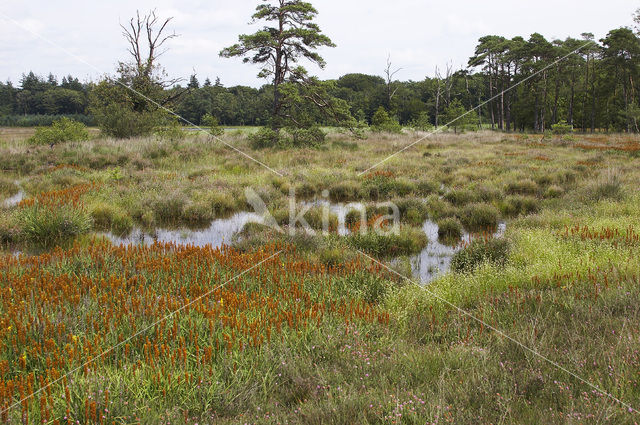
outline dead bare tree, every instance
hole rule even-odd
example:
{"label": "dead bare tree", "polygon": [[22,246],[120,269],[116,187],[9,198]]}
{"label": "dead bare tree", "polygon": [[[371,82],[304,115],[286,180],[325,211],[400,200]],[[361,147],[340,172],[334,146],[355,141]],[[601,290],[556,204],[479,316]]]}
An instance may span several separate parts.
{"label": "dead bare tree", "polygon": [[387,109],[391,109],[391,102],[393,97],[396,93],[399,87],[393,88],[393,78],[398,72],[402,70],[402,68],[398,68],[392,71],[392,64],[389,53],[387,60],[387,65],[384,72],[386,77],[386,83],[387,105]]}
{"label": "dead bare tree", "polygon": [[438,67],[436,65],[435,72],[436,85],[435,114],[435,125],[437,129],[439,122],[439,117],[440,105],[443,95],[447,107],[450,102],[451,90],[453,82],[452,73],[452,65],[447,63],[445,77],[443,78]]}
{"label": "dead bare tree", "polygon": [[169,78],[165,70],[158,62],[158,58],[168,51],[165,43],[180,36],[174,32],[168,33],[168,26],[173,18],[160,19],[154,9],[147,14],[142,16],[138,10],[135,17],[131,18],[127,25],[121,24],[122,33],[129,46],[127,50],[132,58],[131,62],[120,62],[118,71],[123,82],[137,91],[162,105],[166,105],[184,94],[188,90],[178,90],[170,95],[160,95],[166,90],[185,80],[181,78]]}

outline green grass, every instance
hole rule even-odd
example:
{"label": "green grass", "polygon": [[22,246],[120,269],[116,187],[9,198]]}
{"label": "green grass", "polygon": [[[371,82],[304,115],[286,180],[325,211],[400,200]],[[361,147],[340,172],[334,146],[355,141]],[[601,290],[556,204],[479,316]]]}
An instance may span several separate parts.
{"label": "green grass", "polygon": [[[289,328],[258,349],[218,350],[214,361],[203,364],[197,360],[211,335],[222,336],[223,319],[212,330],[200,306],[176,315],[177,336],[156,342],[187,353],[186,363],[170,364],[171,354],[152,363],[145,358],[146,337],[155,344],[155,330],[131,345],[134,355],[110,359],[71,380],[71,418],[85,424],[86,399],[103,400],[104,389],[110,390],[110,422],[264,424],[511,423],[636,423],[637,416],[553,365],[451,307],[451,303],[638,409],[640,334],[640,241],[625,236],[640,231],[639,158],[617,151],[592,152],[574,147],[575,142],[507,134],[480,133],[435,135],[419,149],[408,150],[384,163],[375,173],[357,174],[411,142],[411,136],[382,134],[358,141],[331,131],[324,149],[252,150],[246,133],[256,129],[227,130],[224,139],[285,175],[280,177],[199,134],[188,134],[183,140],[135,139],[125,142],[100,137],[48,146],[30,146],[15,135],[0,144],[1,189],[4,197],[16,190],[11,184],[18,179],[28,198],[91,183],[93,188],[81,196],[77,208],[46,209],[24,206],[0,209],[0,243],[6,253],[1,267],[0,359],[9,365],[2,382],[46,370],[46,356],[37,353],[36,344],[18,344],[18,325],[28,340],[46,347],[38,332],[45,323],[65,323],[65,331],[50,335],[60,350],[79,339],[76,355],[60,371],[71,370],[97,342],[102,347],[122,339],[158,317],[160,300],[172,300],[162,313],[256,263],[253,255],[279,242],[287,251],[277,264],[237,279],[225,294],[239,303],[224,314],[231,319],[262,290],[275,302],[291,291],[286,311],[295,311],[310,299],[324,303],[324,320],[297,329]],[[91,232],[167,226],[192,227],[248,208],[244,188],[251,186],[281,223],[288,221],[288,191],[295,187],[297,200],[328,196],[335,202],[363,201],[368,207],[368,219],[389,211],[374,208],[373,201],[395,201],[402,219],[400,235],[279,233],[259,225],[248,225],[234,243],[238,252],[194,249],[147,258],[149,248],[127,252],[110,249],[96,257]],[[461,226],[478,233],[507,220],[505,239],[477,240],[456,255],[454,269],[422,288],[369,263],[354,247],[406,272],[410,265],[394,258],[420,252],[428,242],[420,227],[426,218],[437,221],[444,235],[458,236]],[[341,316],[348,304],[362,302],[390,315],[387,323]],[[44,245],[44,256],[17,264],[8,251],[23,250]],[[115,312],[121,304],[130,310],[133,322],[115,317],[108,327],[100,321],[107,305]],[[51,392],[60,420],[67,410],[62,386]],[[605,136],[612,142],[636,138],[632,135],[576,136],[576,144]],[[258,304],[251,304],[246,323],[265,317]],[[37,400],[28,406],[31,422],[41,419]],[[319,207],[308,216],[316,229],[322,219]],[[19,365],[22,354],[14,343],[28,354],[26,368]],[[14,423],[22,420],[20,407],[10,414]],[[206,306],[218,304],[221,294],[215,293]],[[73,238],[77,241],[66,252],[53,248],[68,245]],[[357,211],[347,218],[351,224],[360,220]],[[188,372],[195,382],[178,381]],[[350,263],[348,273],[337,272]]]}

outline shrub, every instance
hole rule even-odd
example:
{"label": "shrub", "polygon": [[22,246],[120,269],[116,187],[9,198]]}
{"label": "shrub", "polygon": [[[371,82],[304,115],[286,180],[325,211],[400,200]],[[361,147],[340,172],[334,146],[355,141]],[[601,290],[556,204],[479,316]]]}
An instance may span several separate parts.
{"label": "shrub", "polygon": [[428,113],[424,111],[422,111],[409,122],[409,126],[415,130],[420,131],[431,131],[434,127],[430,120]]}
{"label": "shrub", "polygon": [[94,112],[97,121],[102,133],[117,139],[124,139],[151,134],[160,120],[160,114],[152,112],[136,112],[126,106],[116,103],[112,103],[102,108],[96,109]]}
{"label": "shrub", "polygon": [[460,219],[465,228],[471,231],[476,231],[496,228],[500,214],[497,208],[492,205],[484,203],[477,203],[475,204],[470,204],[465,207],[460,214]]}
{"label": "shrub", "polygon": [[539,209],[539,202],[536,198],[516,195],[508,197],[500,203],[500,209],[503,215],[508,216],[512,216],[525,215],[537,212]]}
{"label": "shrub", "polygon": [[462,225],[458,219],[453,217],[448,217],[450,218],[445,218],[437,222],[438,228],[438,237],[446,241],[459,240],[462,236]]}
{"label": "shrub", "polygon": [[325,143],[326,133],[316,126],[308,128],[297,128],[288,130],[292,138],[292,143],[294,147],[318,147]]}
{"label": "shrub", "polygon": [[479,265],[487,262],[502,265],[506,263],[509,254],[510,248],[508,240],[501,238],[493,238],[488,240],[482,239],[478,239],[473,241],[466,247],[455,254],[452,259],[451,264],[451,269],[457,272],[471,271]]}
{"label": "shrub", "polygon": [[262,149],[269,148],[280,147],[286,144],[282,135],[272,129],[268,127],[263,127],[255,133],[249,135],[250,142],[253,149]]}
{"label": "shrub", "polygon": [[89,231],[92,226],[92,220],[88,213],[82,210],[68,206],[63,206],[49,207],[36,204],[32,206],[23,208],[18,215],[18,221],[21,235],[25,240],[44,247],[50,247],[66,241]]}
{"label": "shrub", "polygon": [[166,141],[175,142],[183,140],[186,136],[182,126],[178,121],[174,120],[167,125],[160,127],[156,130],[156,135],[161,139]]}
{"label": "shrub", "polygon": [[371,127],[374,131],[378,132],[401,133],[402,129],[401,125],[398,123],[397,119],[390,117],[384,107],[380,106],[374,114],[372,118]]}
{"label": "shrub", "polygon": [[510,182],[505,185],[505,192],[509,194],[534,195],[538,193],[538,186],[536,182],[530,179],[525,179],[523,180]]}
{"label": "shrub", "polygon": [[212,135],[216,137],[220,136],[224,133],[224,129],[221,128],[218,123],[218,119],[214,116],[208,113],[202,117],[201,122],[202,126]]}
{"label": "shrub", "polygon": [[61,119],[54,121],[50,127],[41,127],[37,128],[34,135],[29,140],[30,143],[40,145],[50,145],[63,142],[72,141],[80,141],[89,139],[89,134],[84,124],[73,120],[69,118],[63,117]]}
{"label": "shrub", "polygon": [[553,134],[558,135],[568,134],[573,132],[573,125],[569,124],[564,120],[552,125],[552,130]]}

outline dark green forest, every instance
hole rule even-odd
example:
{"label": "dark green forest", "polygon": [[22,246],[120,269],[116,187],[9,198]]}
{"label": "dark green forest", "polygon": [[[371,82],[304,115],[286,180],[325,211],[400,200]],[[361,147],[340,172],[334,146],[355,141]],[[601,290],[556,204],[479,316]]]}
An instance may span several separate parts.
{"label": "dark green forest", "polygon": [[[474,114],[471,124],[506,131],[546,131],[554,124],[565,121],[580,132],[613,131],[638,132],[640,116],[640,37],[630,27],[611,30],[602,40],[595,40],[591,33],[564,40],[548,40],[537,32],[528,38],[518,37],[511,39],[493,35],[480,38],[466,70],[442,69],[435,75],[420,81],[397,81],[380,76],[353,73],[325,83],[330,95],[346,101],[352,114],[358,121],[370,123],[373,116],[381,106],[397,118],[401,124],[444,125],[447,121],[447,111],[475,108],[485,102]],[[40,76],[28,71],[17,84],[0,83],[0,126],[47,125],[60,116],[68,116],[89,125],[94,124],[90,106],[92,92],[99,84],[81,81],[70,75],[59,80],[55,75]],[[264,125],[269,121],[274,85],[268,84],[258,88],[243,86],[226,87],[218,80],[193,76],[165,90],[167,98],[175,97],[170,106],[177,113],[198,126],[206,113],[215,116],[221,125]],[[327,118],[319,113],[313,118],[317,124],[329,124]],[[514,89],[501,93],[515,85]]]}

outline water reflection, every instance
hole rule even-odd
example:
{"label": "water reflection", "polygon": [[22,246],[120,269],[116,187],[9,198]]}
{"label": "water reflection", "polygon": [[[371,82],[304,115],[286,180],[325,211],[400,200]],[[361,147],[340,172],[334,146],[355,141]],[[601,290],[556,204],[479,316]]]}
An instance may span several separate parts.
{"label": "water reflection", "polygon": [[19,190],[16,194],[10,197],[5,199],[3,202],[3,206],[8,208],[16,205],[24,199],[25,194],[23,190]]}
{"label": "water reflection", "polygon": [[140,229],[134,229],[127,237],[119,237],[108,232],[106,235],[114,244],[133,245],[146,244],[151,244],[155,242],[172,242],[178,244],[198,246],[201,247],[207,245],[214,247],[219,247],[224,243],[231,243],[233,236],[240,232],[246,224],[251,222],[262,223],[262,217],[254,213],[244,212],[240,212],[228,218],[214,220],[208,228],[200,230],[191,230],[181,229],[177,230],[157,229],[152,232],[145,232]]}
{"label": "water reflection", "polygon": [[[472,242],[472,235],[465,232],[459,242],[454,246],[443,244],[438,240],[438,225],[434,222],[428,219],[422,227],[428,238],[428,244],[422,252],[410,258],[411,267],[414,277],[419,278],[422,283],[428,283],[450,270],[452,257],[467,243]],[[506,223],[502,222],[497,227],[494,237],[499,237],[503,236],[506,229]]]}

